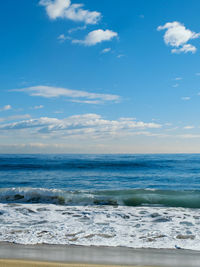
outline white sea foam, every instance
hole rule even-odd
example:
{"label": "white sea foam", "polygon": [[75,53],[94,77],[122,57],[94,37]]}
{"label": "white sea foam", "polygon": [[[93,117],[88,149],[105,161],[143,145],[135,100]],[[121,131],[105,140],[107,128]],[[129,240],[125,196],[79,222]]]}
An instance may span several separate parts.
{"label": "white sea foam", "polygon": [[14,242],[24,244],[35,244],[39,243],[58,244],[93,245],[100,246],[124,246],[138,248],[144,247],[157,248],[175,248],[175,246],[187,249],[193,249],[200,250],[200,209],[177,208],[157,207],[131,207],[121,206],[117,207],[111,206],[61,206],[50,204],[9,204],[0,204],[0,224],[1,230],[0,237],[0,241]]}

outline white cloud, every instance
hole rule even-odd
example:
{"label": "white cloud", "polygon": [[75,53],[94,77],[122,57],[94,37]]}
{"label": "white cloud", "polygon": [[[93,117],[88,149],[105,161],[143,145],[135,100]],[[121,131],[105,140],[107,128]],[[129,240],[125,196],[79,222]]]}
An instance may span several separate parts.
{"label": "white cloud", "polygon": [[103,102],[99,100],[81,100],[73,99],[75,100],[70,100],[71,102],[76,103],[93,104],[102,104]]}
{"label": "white cloud", "polygon": [[102,50],[101,53],[107,53],[111,51],[111,48],[106,48]]}
{"label": "white cloud", "polygon": [[96,11],[93,11],[91,12],[87,10],[85,10],[80,7],[84,6],[81,4],[73,4],[67,9],[66,9],[65,13],[65,17],[74,21],[81,22],[83,22],[87,24],[95,24],[99,21],[101,17],[101,13]]}
{"label": "white cloud", "polygon": [[[2,124],[0,126],[0,131],[14,131],[25,130],[30,131],[35,134],[51,134],[59,134],[64,137],[67,136],[89,136],[96,137],[110,136],[124,134],[141,134],[141,130],[150,129],[156,129],[161,128],[160,124],[149,122],[151,123],[147,123],[140,121],[136,121],[130,118],[122,118],[118,120],[107,120],[103,118],[97,114],[84,114],[80,115],[76,115],[72,116],[62,119],[43,117],[35,119],[24,120],[12,123]],[[140,129],[139,133],[135,132]],[[152,135],[150,132],[148,135]]]}
{"label": "white cloud", "polygon": [[119,36],[118,35],[117,33],[107,29],[107,30],[98,29],[90,32],[86,36],[84,40],[75,40],[77,39],[72,40],[72,43],[77,43],[82,44],[87,46],[91,46],[95,45],[104,41],[109,41],[115,37]]}
{"label": "white cloud", "polygon": [[183,46],[183,47],[177,49],[177,48],[172,49],[171,51],[172,53],[176,53],[178,54],[182,52],[185,53],[192,52],[190,53],[195,53],[197,49],[196,48],[196,47],[190,44],[186,44],[184,45]]}
{"label": "white cloud", "polygon": [[187,101],[191,99],[191,97],[182,97],[181,99],[185,101]]}
{"label": "white cloud", "polygon": [[0,107],[0,111],[6,111],[12,109],[11,105],[6,105],[1,108]]}
{"label": "white cloud", "polygon": [[64,42],[67,38],[64,34],[60,34],[57,39],[61,42]]}
{"label": "white cloud", "polygon": [[115,102],[120,100],[120,96],[112,94],[108,94],[92,93],[84,91],[76,90],[72,90],[65,88],[46,86],[32,86],[34,87],[30,87],[19,89],[10,90],[12,91],[25,92],[32,96],[39,96],[47,98],[61,97],[62,96],[67,97],[69,101],[75,101],[76,98],[76,102],[81,101],[86,101],[90,100],[97,101],[101,101],[101,103],[105,101],[115,101]]}
{"label": "white cloud", "polygon": [[186,126],[183,128],[187,130],[194,129],[194,126],[188,125],[189,126]]}
{"label": "white cloud", "polygon": [[47,125],[53,124],[54,122],[54,124],[60,120],[53,118],[41,117],[43,118],[37,119],[32,119],[20,121],[12,123],[8,123],[3,125],[0,125],[0,129],[4,129],[5,130],[14,129],[18,130],[30,128],[38,128],[43,127]]}
{"label": "white cloud", "polygon": [[101,17],[101,13],[96,11],[91,11],[83,9],[83,4],[71,4],[71,0],[53,0],[55,1],[47,0],[41,0],[39,3],[40,5],[45,6],[48,16],[52,19],[62,18],[65,19],[69,19],[73,21],[79,22],[83,22],[86,24],[95,24],[99,21]]}
{"label": "white cloud", "polygon": [[174,80],[178,81],[184,79],[181,77],[176,77]]}
{"label": "white cloud", "polygon": [[31,109],[35,109],[35,110],[44,108],[44,106],[42,105],[37,105],[39,106],[35,106]]}
{"label": "white cloud", "polygon": [[64,17],[64,13],[66,9],[70,7],[71,1],[69,0],[57,0],[53,1],[47,0],[42,0],[38,3],[41,5],[46,7],[46,11],[48,15],[51,19],[55,19],[59,17]]}
{"label": "white cloud", "polygon": [[156,29],[159,31],[162,30],[166,30],[166,31],[164,35],[164,42],[168,45],[169,45],[176,48],[172,49],[172,53],[179,53],[183,52],[185,53],[190,52],[195,53],[196,51],[196,47],[192,45],[187,43],[189,40],[198,38],[200,37],[200,33],[197,33],[193,32],[185,27],[182,23],[175,21],[173,22],[169,22],[164,25],[165,26],[160,26]]}

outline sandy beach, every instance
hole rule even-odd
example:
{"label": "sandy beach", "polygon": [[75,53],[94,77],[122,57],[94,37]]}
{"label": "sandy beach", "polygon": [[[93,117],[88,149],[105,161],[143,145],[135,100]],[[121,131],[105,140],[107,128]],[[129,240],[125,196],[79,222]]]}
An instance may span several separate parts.
{"label": "sandy beach", "polygon": [[[113,267],[117,265],[102,265],[84,264],[64,263],[60,263],[58,262],[54,263],[52,262],[48,262],[34,261],[18,260],[0,259],[0,266],[5,267],[57,267],[95,267]],[[124,265],[118,265],[121,266],[126,266]],[[143,267],[147,267],[145,266],[140,266]]]}
{"label": "sandy beach", "polygon": [[[39,245],[22,245],[3,242],[0,245],[0,266],[73,266],[95,266],[99,265],[124,266],[150,266],[173,267],[199,267],[200,257],[200,251],[167,249],[136,249],[121,247],[97,247],[75,246],[53,245],[47,245],[43,244]],[[34,262],[39,260],[39,263]]]}

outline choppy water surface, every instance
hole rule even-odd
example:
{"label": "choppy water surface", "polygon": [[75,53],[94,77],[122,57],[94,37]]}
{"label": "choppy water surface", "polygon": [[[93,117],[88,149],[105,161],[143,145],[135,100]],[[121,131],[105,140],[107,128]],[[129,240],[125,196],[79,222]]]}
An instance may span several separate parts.
{"label": "choppy water surface", "polygon": [[173,248],[177,247],[200,250],[200,155],[192,155],[183,154],[179,155],[0,155],[0,241],[5,241],[29,244],[43,243],[62,244],[100,245],[138,247]]}

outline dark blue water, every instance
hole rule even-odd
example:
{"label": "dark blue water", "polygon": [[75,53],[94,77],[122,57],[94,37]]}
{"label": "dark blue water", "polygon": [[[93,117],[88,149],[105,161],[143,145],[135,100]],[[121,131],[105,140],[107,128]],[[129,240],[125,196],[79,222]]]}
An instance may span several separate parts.
{"label": "dark blue water", "polygon": [[200,154],[180,154],[176,155],[172,155],[0,155],[0,188],[23,187],[56,189],[75,190],[111,190],[134,189],[143,189],[147,188],[152,189],[175,190],[200,190]]}

